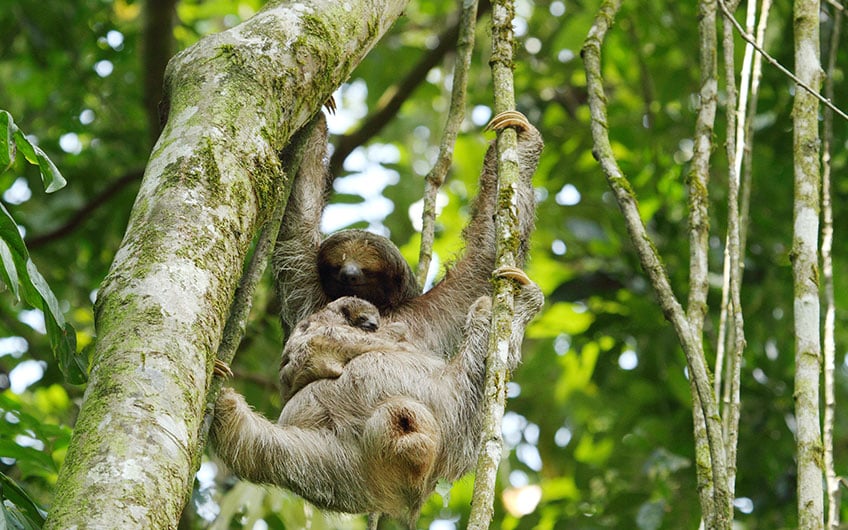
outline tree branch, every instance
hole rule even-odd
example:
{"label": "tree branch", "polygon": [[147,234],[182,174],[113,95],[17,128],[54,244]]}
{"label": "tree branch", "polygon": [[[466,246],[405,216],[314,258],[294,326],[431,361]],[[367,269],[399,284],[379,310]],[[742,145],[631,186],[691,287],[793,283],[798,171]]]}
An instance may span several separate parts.
{"label": "tree branch", "polygon": [[143,14],[143,46],[142,61],[144,90],[143,91],[144,105],[147,115],[151,146],[154,144],[160,133],[163,125],[159,110],[159,105],[162,100],[165,68],[174,51],[174,39],[173,32],[176,14],[175,9],[177,0],[147,0],[144,5]]}
{"label": "tree branch", "polygon": [[[491,324],[487,350],[485,387],[482,410],[482,431],[468,529],[473,530],[487,530],[491,523],[497,471],[503,450],[502,425],[506,399],[506,385],[508,380],[507,361],[510,355],[510,336],[523,330],[513,330],[514,300],[512,283],[505,278],[496,277],[494,283]],[[510,128],[498,130],[497,140],[498,206],[495,217],[496,249],[496,267],[514,267],[517,262],[514,243],[518,239],[518,223],[514,209],[516,192],[520,169],[517,155],[518,143],[516,130]],[[515,109],[513,66],[514,35],[512,25],[515,12],[514,0],[494,0],[492,21],[492,54],[490,60],[494,98],[494,115]]]}
{"label": "tree branch", "polygon": [[[685,354],[693,387],[696,425],[696,447],[699,474],[712,475],[699,482],[700,488],[712,482],[713,493],[712,498],[701,496],[707,528],[731,529],[732,505],[727,488],[725,455],[722,430],[710,376],[705,360],[701,338],[693,332],[693,326],[674,294],[667,274],[640,217],[637,200],[628,180],[617,165],[609,138],[605,94],[601,72],[601,49],[604,38],[620,6],[620,0],[606,0],[602,5],[589,32],[581,52],[586,69],[591,121],[591,130],[594,144],[593,155],[598,160],[623,214],[630,239],[655,290],[663,313],[674,327]],[[703,414],[703,433],[699,427],[698,414]],[[699,468],[704,461],[711,464],[705,469]],[[700,455],[707,449],[710,455]]]}
{"label": "tree branch", "polygon": [[439,190],[451,165],[457,134],[464,118],[468,70],[470,66],[474,43],[477,13],[477,1],[458,0],[460,15],[458,24],[460,29],[456,44],[457,57],[455,62],[450,106],[437,160],[433,167],[426,177],[422,216],[422,237],[416,275],[419,286],[424,286],[430,266],[435,229],[436,201]]}
{"label": "tree branch", "polygon": [[[833,144],[833,112],[829,109],[824,110],[822,157],[822,240],[821,247],[823,280],[823,294],[825,301],[825,319],[823,329],[824,416],[823,427],[823,458],[827,491],[828,508],[826,524],[828,528],[837,528],[840,523],[840,504],[841,496],[834,458],[834,428],[836,411],[835,382],[835,300],[832,251],[834,230],[833,219],[831,164]],[[824,91],[828,99],[832,99],[834,94],[833,77],[836,71],[836,65],[843,15],[843,10],[836,10],[829,42],[829,52]]]}
{"label": "tree branch", "polygon": [[169,116],[157,148],[151,155],[123,242],[98,295],[95,311],[96,336],[91,376],[64,465],[60,470],[53,507],[44,528],[175,528],[200,464],[199,437],[216,352],[251,243],[258,229],[291,188],[283,179],[278,154],[400,15],[408,2],[401,0],[303,0],[296,5],[271,3],[249,20],[222,33],[206,37],[171,60],[168,69]]}
{"label": "tree branch", "polygon": [[799,85],[806,85],[806,90],[795,90],[792,113],[793,123],[794,190],[793,211],[793,242],[790,258],[792,262],[794,299],[795,367],[794,390],[796,426],[795,434],[796,444],[798,528],[813,530],[823,529],[823,481],[820,394],[821,360],[820,313],[819,233],[820,197],[819,105],[820,97],[817,92],[821,84],[820,41],[820,10],[819,1],[794,1],[793,12],[795,47],[795,64],[798,71]]}
{"label": "tree branch", "polygon": [[78,210],[61,226],[47,233],[27,238],[27,244],[30,249],[36,249],[68,235],[91,218],[93,212],[105,204],[116,195],[135,182],[140,181],[143,175],[143,170],[139,169],[125,174],[114,181]]}

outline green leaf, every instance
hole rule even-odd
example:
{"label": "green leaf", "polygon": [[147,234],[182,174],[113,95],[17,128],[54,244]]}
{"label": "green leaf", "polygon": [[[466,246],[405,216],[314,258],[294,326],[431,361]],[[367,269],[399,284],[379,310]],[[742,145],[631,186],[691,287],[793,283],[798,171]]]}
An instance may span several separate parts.
{"label": "green leaf", "polygon": [[45,313],[45,317],[53,320],[59,328],[64,328],[65,323],[64,316],[59,306],[58,301],[46,281],[36,267],[32,261],[27,255],[25,265],[27,277],[21,277],[24,281],[29,280],[29,285],[24,284],[25,288],[29,287],[35,291],[34,296],[26,301],[35,307],[40,307]]}
{"label": "green leaf", "polygon": [[[18,230],[16,223],[6,208],[0,202],[0,238],[8,248],[15,267],[9,269],[5,257],[0,250],[6,272],[3,279],[7,281],[10,288],[17,293],[17,287],[20,285],[24,300],[32,306],[43,311],[48,335],[55,356],[59,362],[60,368],[68,381],[73,384],[80,384],[86,381],[86,361],[76,353],[76,334],[74,329],[66,323],[57,299],[46,281],[30,258],[24,242]],[[11,281],[13,277],[17,278],[16,282]]]}
{"label": "green leaf", "polygon": [[11,250],[4,240],[0,238],[0,262],[2,262],[2,268],[0,270],[3,274],[2,278],[5,283],[11,290],[17,302],[20,300],[19,281],[17,270]]}
{"label": "green leaf", "polygon": [[23,489],[10,478],[4,474],[0,472],[0,500],[9,500],[13,506],[9,506],[6,502],[0,502],[0,507],[3,511],[3,516],[0,520],[7,528],[34,530],[42,527],[46,518],[47,512],[40,508]]}
{"label": "green leaf", "polygon": [[39,147],[34,147],[36,153],[39,169],[41,174],[42,182],[47,193],[52,193],[64,187],[68,183],[53,163]]}
{"label": "green leaf", "polygon": [[46,477],[55,476],[58,470],[51,456],[43,451],[30,447],[25,447],[18,444],[10,439],[0,440],[0,456],[15,459],[18,466],[24,475],[31,476],[33,475]]}
{"label": "green leaf", "polygon": [[14,134],[15,143],[20,151],[28,162],[33,165],[37,165],[40,171],[42,182],[47,193],[51,193],[64,187],[67,183],[56,166],[50,160],[41,148],[32,144],[20,130],[16,130]]}
{"label": "green leaf", "polygon": [[37,165],[38,163],[37,155],[33,146],[20,129],[16,129],[14,133],[14,138],[17,148],[30,164]]}
{"label": "green leaf", "polygon": [[2,203],[0,201],[0,238],[7,243],[10,247],[13,255],[24,256],[28,257],[28,251],[19,231],[18,226],[14,219]]}
{"label": "green leaf", "polygon": [[4,172],[10,168],[14,160],[16,153],[16,147],[13,137],[17,128],[10,114],[4,110],[0,110],[0,173]]}
{"label": "green leaf", "polygon": [[72,384],[82,384],[87,381],[88,351],[76,352],[76,330],[69,324],[65,323],[64,328],[60,330],[58,329],[52,331],[48,327],[48,332],[54,349],[54,353],[59,361],[60,367],[68,382]]}

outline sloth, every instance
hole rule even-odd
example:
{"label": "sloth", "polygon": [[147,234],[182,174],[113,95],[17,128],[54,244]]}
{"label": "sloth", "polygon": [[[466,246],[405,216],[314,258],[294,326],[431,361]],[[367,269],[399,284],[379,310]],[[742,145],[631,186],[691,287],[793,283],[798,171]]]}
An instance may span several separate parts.
{"label": "sloth", "polygon": [[[485,155],[478,194],[472,206],[470,220],[463,232],[465,252],[432,289],[422,295],[411,269],[396,246],[387,238],[361,230],[343,230],[322,240],[320,229],[321,215],[332,188],[332,178],[327,169],[326,157],[327,131],[323,115],[319,115],[294,181],[272,260],[276,287],[281,303],[281,319],[287,336],[295,324],[339,297],[355,296],[375,304],[385,322],[402,322],[407,328],[407,340],[422,349],[448,357],[454,353],[462,337],[462,330],[469,308],[478,298],[491,293],[490,273],[495,267],[495,215],[498,191],[496,149],[493,141]],[[518,141],[517,157],[520,173],[516,194],[515,211],[518,219],[519,245],[516,254],[516,267],[523,267],[535,221],[535,201],[532,176],[537,166],[543,143],[541,134],[516,110],[498,114],[487,127],[491,129],[516,128]]]}
{"label": "sloth", "polygon": [[[453,481],[465,474],[475,463],[480,440],[485,364],[491,313],[491,298],[482,295],[472,304],[463,326],[463,339],[456,355],[448,360],[439,352],[424,350],[404,338],[409,330],[402,324],[382,324],[376,305],[347,295],[336,300],[295,326],[285,347],[287,361],[282,370],[284,394],[289,396],[276,424],[253,411],[240,394],[226,387],[218,398],[210,437],[218,455],[240,478],[290,489],[320,508],[349,513],[382,513],[403,521],[414,529],[420,509],[440,478]],[[516,280],[521,288],[516,296],[509,365],[510,370],[518,364],[524,327],[539,310],[544,300],[540,289],[518,268],[501,268],[495,274]]]}
{"label": "sloth", "polygon": [[[381,327],[381,318],[377,307],[367,301],[347,295],[332,302],[325,309],[310,316],[299,323],[287,343],[286,350],[288,354],[283,357],[280,369],[280,387],[283,404],[288,402],[294,394],[311,382],[319,379],[339,377],[346,364],[353,358],[366,352],[380,349],[401,351],[405,348],[406,326],[401,323],[389,324]],[[380,328],[381,333],[372,333]]]}

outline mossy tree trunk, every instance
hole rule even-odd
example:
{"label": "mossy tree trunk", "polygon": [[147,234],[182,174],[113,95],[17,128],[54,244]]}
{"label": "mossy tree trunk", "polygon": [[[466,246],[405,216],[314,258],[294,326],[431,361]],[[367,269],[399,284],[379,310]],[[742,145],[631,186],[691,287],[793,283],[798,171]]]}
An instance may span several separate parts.
{"label": "mossy tree trunk", "polygon": [[[819,107],[817,97],[796,86],[793,110],[794,179],[795,185],[794,208],[794,233],[791,255],[794,279],[795,377],[795,398],[797,459],[798,527],[807,530],[823,529],[823,450],[821,434],[820,387],[822,354],[820,335],[819,263],[820,167]],[[820,4],[818,0],[795,0],[794,6],[795,68],[798,79],[817,92],[821,85],[820,41],[819,28]]]}
{"label": "mossy tree trunk", "polygon": [[296,130],[304,125],[401,13],[406,0],[302,0],[296,4],[272,4],[246,22],[223,33],[208,37],[173,58],[166,73],[168,120],[150,158],[122,245],[100,290],[96,307],[97,339],[93,355],[91,377],[58,485],[47,528],[175,528],[191,487],[202,449],[198,441],[213,361],[248,249],[257,229],[289,191],[277,156]]}

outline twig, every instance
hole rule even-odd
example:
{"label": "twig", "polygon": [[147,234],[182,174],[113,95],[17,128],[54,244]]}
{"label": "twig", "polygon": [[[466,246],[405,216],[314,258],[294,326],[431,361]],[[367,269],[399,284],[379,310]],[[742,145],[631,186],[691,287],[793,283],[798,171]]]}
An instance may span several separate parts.
{"label": "twig", "polygon": [[753,37],[746,32],[727,9],[723,0],[717,0],[724,16],[729,19],[743,39],[753,45],[755,50],[765,58],[771,65],[775,67],[799,86],[805,90],[827,107],[843,119],[848,120],[848,115],[837,107],[828,99],[821,95],[817,91],[801,80],[793,73],[782,65],[764,50],[761,46],[757,45]]}
{"label": "twig", "polygon": [[422,219],[422,237],[416,275],[419,286],[424,286],[430,266],[435,229],[436,203],[438,192],[444,181],[451,164],[457,134],[464,118],[468,71],[470,66],[474,43],[476,25],[477,1],[458,0],[460,10],[459,29],[456,48],[457,56],[454,67],[450,107],[436,163],[426,177]]}

